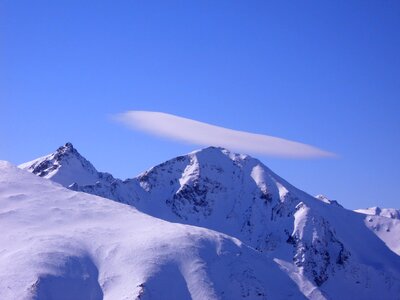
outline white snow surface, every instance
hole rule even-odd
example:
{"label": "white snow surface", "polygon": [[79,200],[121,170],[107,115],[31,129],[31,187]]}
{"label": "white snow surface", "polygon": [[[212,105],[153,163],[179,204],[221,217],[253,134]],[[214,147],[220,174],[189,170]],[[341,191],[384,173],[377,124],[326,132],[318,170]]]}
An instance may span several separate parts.
{"label": "white snow surface", "polygon": [[[221,292],[216,283],[228,273],[222,271],[212,279],[215,297],[230,299],[265,297],[269,299],[288,299],[290,294],[296,299],[303,297],[314,299],[399,299],[400,291],[400,256],[394,253],[392,244],[382,242],[383,238],[365,226],[365,215],[344,209],[340,204],[323,196],[313,197],[294,187],[274,173],[259,161],[246,155],[236,154],[221,148],[211,147],[177,157],[154,167],[134,178],[123,181],[108,175],[106,180],[98,180],[93,185],[78,184],[74,178],[61,184],[71,189],[97,195],[126,204],[154,217],[168,221],[188,225],[178,225],[191,229],[200,227],[220,232],[225,239],[240,240],[240,246],[234,244],[252,257],[269,264],[258,273],[252,258],[242,260],[251,266],[245,277],[254,279],[249,285],[252,291],[262,291],[250,294],[236,288],[234,284]],[[172,275],[175,269],[167,267],[167,273]],[[283,294],[287,284],[297,288],[291,288]],[[45,178],[47,173],[33,172]],[[24,165],[25,169],[32,172],[34,168]],[[151,280],[156,285],[164,280]],[[77,179],[81,178],[79,171],[75,170]],[[228,298],[226,290],[233,290]],[[53,180],[57,171],[48,178]],[[50,162],[46,167],[53,169]],[[222,261],[217,257],[214,263]],[[80,157],[75,149],[74,155]],[[225,268],[225,263],[219,263]]]}

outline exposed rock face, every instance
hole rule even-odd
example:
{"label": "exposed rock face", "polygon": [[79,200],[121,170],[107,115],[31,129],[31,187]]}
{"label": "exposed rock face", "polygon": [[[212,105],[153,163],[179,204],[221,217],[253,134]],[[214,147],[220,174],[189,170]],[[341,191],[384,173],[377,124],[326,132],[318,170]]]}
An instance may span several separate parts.
{"label": "exposed rock face", "polygon": [[302,202],[296,206],[295,221],[295,227],[291,236],[289,237],[288,242],[294,245],[295,249],[293,259],[296,266],[300,268],[303,274],[310,278],[319,286],[323,284],[329,277],[329,274],[334,273],[337,269],[342,268],[349,258],[350,254],[344,247],[343,243],[339,241],[329,223],[329,222],[320,216],[313,214],[313,211]]}

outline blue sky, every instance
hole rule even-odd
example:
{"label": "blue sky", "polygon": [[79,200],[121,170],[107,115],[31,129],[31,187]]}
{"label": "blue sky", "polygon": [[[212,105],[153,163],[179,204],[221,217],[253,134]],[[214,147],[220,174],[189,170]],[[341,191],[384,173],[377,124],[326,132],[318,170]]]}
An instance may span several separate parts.
{"label": "blue sky", "polygon": [[258,156],[266,165],[298,187],[312,194],[322,193],[350,208],[374,206],[399,207],[400,147],[400,2],[396,1],[60,1],[18,1],[0,1],[0,158],[18,164],[53,151],[68,140],[101,171],[108,171],[121,178],[131,177],[162,161],[193,150],[198,147],[130,130],[112,120],[111,115],[130,110],[160,111],[233,129],[271,135],[312,145],[338,154],[340,158],[305,160],[274,158],[266,156]]}

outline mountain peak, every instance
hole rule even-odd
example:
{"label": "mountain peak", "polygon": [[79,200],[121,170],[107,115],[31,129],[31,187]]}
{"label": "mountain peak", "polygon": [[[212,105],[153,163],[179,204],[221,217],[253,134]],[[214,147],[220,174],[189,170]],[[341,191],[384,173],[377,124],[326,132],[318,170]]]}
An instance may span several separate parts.
{"label": "mountain peak", "polygon": [[233,163],[239,166],[242,166],[248,164],[262,164],[259,160],[248,155],[244,154],[237,153],[222,147],[211,146],[195,151],[188,154],[189,157],[196,157],[199,164],[213,164],[218,165],[222,167],[227,164],[229,165]]}
{"label": "mountain peak", "polygon": [[226,155],[230,155],[248,157],[250,156],[245,154],[241,154],[235,153],[235,152],[225,148],[217,146],[210,146],[197,150],[193,151],[192,154],[202,153],[203,154],[218,154],[220,153]]}
{"label": "mountain peak", "polygon": [[227,149],[222,147],[216,146],[209,146],[204,148],[201,150],[206,151],[212,151],[216,150],[220,151],[227,150]]}
{"label": "mountain peak", "polygon": [[68,142],[60,147],[54,152],[48,155],[26,163],[20,165],[19,168],[27,170],[41,177],[50,179],[67,187],[74,183],[81,185],[87,185],[96,183],[99,178],[99,174],[92,164],[79,153],[70,142]]}
{"label": "mountain peak", "polygon": [[76,151],[72,143],[71,142],[67,142],[66,144],[65,142],[65,145],[61,146],[56,150],[58,151],[74,151],[74,150]]}
{"label": "mountain peak", "polygon": [[61,159],[69,155],[75,155],[81,157],[82,157],[79,152],[75,149],[72,143],[68,142],[61,146],[56,150],[55,155],[56,155],[55,158],[57,159]]}
{"label": "mountain peak", "polygon": [[220,147],[212,146],[207,146],[209,147],[202,148],[189,153],[189,155],[199,155],[206,156],[223,155],[221,154],[225,155],[228,153],[230,153],[230,151],[224,148]]}

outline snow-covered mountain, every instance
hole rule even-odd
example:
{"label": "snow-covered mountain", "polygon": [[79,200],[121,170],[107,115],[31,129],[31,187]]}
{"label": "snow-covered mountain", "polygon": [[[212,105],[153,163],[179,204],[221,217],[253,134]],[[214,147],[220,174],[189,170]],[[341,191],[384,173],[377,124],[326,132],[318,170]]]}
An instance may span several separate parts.
{"label": "snow-covered mountain", "polygon": [[236,239],[207,229],[163,221],[141,213],[134,208],[106,199],[83,193],[71,191],[61,186],[23,171],[4,161],[0,161],[0,224],[2,231],[0,238],[0,299],[11,300],[38,299],[76,300],[121,299],[293,299],[305,298],[290,277],[270,258],[262,256]]}
{"label": "snow-covered mountain", "polygon": [[[83,164],[69,172],[70,163],[52,159],[66,147],[74,158],[67,159],[83,161],[72,145],[68,144],[40,161],[48,161],[45,167],[56,170],[52,174],[36,172],[37,175],[54,180],[64,167],[65,174],[76,173],[77,179],[59,182],[71,189],[97,195],[130,205],[145,213],[164,220],[211,229],[235,238],[254,250],[257,255],[266,259],[272,259],[296,284],[303,295],[311,299],[342,299],[346,298],[363,299],[395,299],[400,293],[400,257],[388,249],[386,245],[370,230],[364,225],[364,215],[344,209],[335,201],[330,201],[325,196],[313,197],[294,187],[274,173],[258,160],[246,155],[235,154],[224,149],[211,147],[180,156],[154,167],[134,178],[123,181],[109,175],[106,181],[91,165]],[[89,184],[82,183],[79,167],[83,174],[91,173],[96,181]],[[30,171],[35,169],[32,163],[20,166]],[[52,164],[59,166],[55,169]]]}

